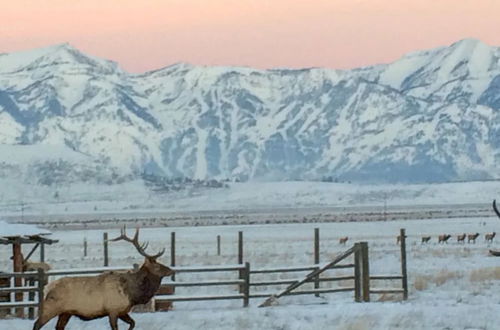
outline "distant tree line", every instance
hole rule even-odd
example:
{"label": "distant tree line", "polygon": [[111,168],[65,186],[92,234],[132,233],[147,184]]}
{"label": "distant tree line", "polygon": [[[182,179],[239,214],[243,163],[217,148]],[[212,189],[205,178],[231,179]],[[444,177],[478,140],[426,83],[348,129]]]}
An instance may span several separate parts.
{"label": "distant tree line", "polygon": [[179,191],[192,188],[228,188],[228,179],[223,180],[209,179],[194,179],[187,177],[181,177],[171,178],[153,174],[143,173],[142,175],[142,179],[148,187],[152,190],[156,192],[165,192]]}

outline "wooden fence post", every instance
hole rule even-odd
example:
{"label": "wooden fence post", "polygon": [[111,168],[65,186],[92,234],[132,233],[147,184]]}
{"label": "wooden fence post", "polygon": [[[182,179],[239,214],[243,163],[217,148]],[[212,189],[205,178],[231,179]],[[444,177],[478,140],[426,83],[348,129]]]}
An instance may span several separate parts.
{"label": "wooden fence post", "polygon": [[38,316],[40,316],[42,311],[43,306],[44,294],[45,279],[46,279],[45,273],[43,269],[39,268],[38,271],[38,288],[37,292],[38,298]]}
{"label": "wooden fence post", "polygon": [[368,243],[366,242],[361,242],[362,252],[362,281],[363,301],[365,302],[369,302],[370,300],[370,282],[369,261],[369,256]]}
{"label": "wooden fence post", "polygon": [[41,262],[45,262],[45,245],[44,243],[40,243],[40,260]]}
{"label": "wooden fence post", "polygon": [[243,233],[244,232],[240,231],[238,233],[238,264],[243,264]]}
{"label": "wooden fence post", "polygon": [[361,302],[361,289],[362,285],[361,272],[362,263],[361,262],[362,258],[362,254],[361,247],[360,243],[355,243],[354,264],[354,278],[355,276],[354,285],[354,298],[355,302]]}
{"label": "wooden fence post", "polygon": [[[243,233],[244,232],[240,231],[238,233],[238,264],[241,265],[243,264]],[[239,279],[243,281],[244,277],[243,271],[240,270],[239,273]],[[240,287],[240,293],[243,293],[243,287]]]}
{"label": "wooden fence post", "polygon": [[[13,248],[13,268],[14,272],[18,272],[19,273],[23,272],[23,258],[22,254],[21,243],[17,242],[12,244]],[[21,277],[14,277],[14,287],[22,287],[23,278]],[[19,302],[23,300],[23,292],[16,292],[14,295],[14,301]],[[24,308],[16,308],[15,313],[18,318],[24,318]]]}
{"label": "wooden fence post", "polygon": [[87,257],[88,253],[88,246],[87,239],[85,236],[83,243],[83,253],[84,257]]}
{"label": "wooden fence post", "polygon": [[221,239],[220,235],[217,235],[217,255],[220,256],[221,254]]}
{"label": "wooden fence post", "polygon": [[109,265],[108,247],[108,233],[106,232],[104,233],[103,234],[103,244],[104,262],[104,267],[108,267]]}
{"label": "wooden fence post", "polygon": [[[314,231],[314,264],[317,265],[320,263],[320,239],[319,228],[315,228]],[[315,289],[319,289],[320,287],[319,275],[315,277],[314,282],[314,287]],[[320,296],[319,293],[316,293],[315,296],[318,297]],[[319,267],[315,268],[319,270]]]}
{"label": "wooden fence post", "polygon": [[[28,308],[28,318],[30,319],[34,319],[35,317],[35,311],[33,307],[29,307],[31,308]],[[35,292],[33,291],[29,291],[28,294],[28,301],[34,301],[35,297]],[[28,278],[24,281],[29,283],[29,286],[34,286],[35,282],[35,280],[34,279],[30,277],[28,280]]]}
{"label": "wooden fence post", "polygon": [[408,287],[407,268],[406,247],[406,238],[405,229],[400,229],[401,244],[400,249],[401,247],[401,257],[402,277],[403,299],[406,300],[408,299]]}
{"label": "wooden fence post", "polygon": [[243,294],[243,307],[248,307],[249,303],[250,291],[250,263],[246,261],[245,266],[244,275]]}
{"label": "wooden fence post", "polygon": [[[175,267],[176,263],[176,253],[175,249],[176,243],[176,236],[175,232],[171,232],[171,236],[170,241],[171,248],[170,250],[171,254],[170,259],[171,257],[171,267]],[[174,280],[175,282],[175,273],[174,273],[171,278],[173,282]],[[174,288],[175,290],[175,287]]]}

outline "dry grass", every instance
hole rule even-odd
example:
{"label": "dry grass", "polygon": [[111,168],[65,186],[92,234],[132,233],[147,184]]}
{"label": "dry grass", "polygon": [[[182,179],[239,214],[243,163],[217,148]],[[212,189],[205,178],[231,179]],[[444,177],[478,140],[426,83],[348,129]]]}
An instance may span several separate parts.
{"label": "dry grass", "polygon": [[377,299],[378,302],[397,301],[403,301],[403,296],[400,294],[391,294],[385,293],[380,295],[379,299]]}
{"label": "dry grass", "polygon": [[486,268],[476,269],[472,271],[471,272],[469,278],[470,282],[484,282],[494,280],[500,280],[500,267],[490,267]]}
{"label": "dry grass", "polygon": [[343,330],[368,330],[372,328],[370,320],[366,317],[361,317],[360,319],[356,320],[355,320],[349,324],[348,324],[341,328]]}
{"label": "dry grass", "polygon": [[440,286],[451,280],[461,278],[462,274],[456,271],[441,270],[437,273],[432,275],[416,275],[414,282],[414,288],[418,291],[422,291],[428,289],[429,285],[433,284],[437,286]]}
{"label": "dry grass", "polygon": [[430,277],[429,276],[417,275],[414,282],[414,286],[417,291],[422,291],[427,289],[429,285],[430,279]]}
{"label": "dry grass", "polygon": [[456,271],[442,270],[441,269],[433,278],[433,282],[438,286],[440,286],[444,284],[450,280],[459,278],[461,277],[460,273]]}

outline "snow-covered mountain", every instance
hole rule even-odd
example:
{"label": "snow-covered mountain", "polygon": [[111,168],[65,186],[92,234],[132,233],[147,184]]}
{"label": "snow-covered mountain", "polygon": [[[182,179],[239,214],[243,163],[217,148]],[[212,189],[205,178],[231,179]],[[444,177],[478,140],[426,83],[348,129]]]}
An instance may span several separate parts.
{"label": "snow-covered mountain", "polygon": [[351,70],[312,69],[292,70],[261,70],[237,67],[204,67],[180,64],[138,75],[125,72],[112,62],[88,56],[67,44],[63,44],[31,51],[0,55],[0,176],[16,175],[34,181],[56,173],[62,181],[112,181],[135,177],[145,172],[171,177],[260,179],[264,180],[317,179],[327,176],[342,180],[419,182],[500,178],[500,49],[472,39],[466,39],[446,47],[408,54],[396,62]]}

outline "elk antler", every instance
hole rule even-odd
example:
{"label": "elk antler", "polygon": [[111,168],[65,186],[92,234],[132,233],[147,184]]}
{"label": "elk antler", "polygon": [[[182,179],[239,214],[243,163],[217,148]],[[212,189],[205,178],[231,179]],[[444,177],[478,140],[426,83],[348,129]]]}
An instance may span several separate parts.
{"label": "elk antler", "polygon": [[132,243],[139,253],[143,256],[147,258],[154,259],[156,259],[163,255],[165,251],[165,249],[163,249],[158,253],[154,255],[150,255],[145,252],[145,250],[148,246],[149,244],[148,242],[141,244],[139,242],[139,228],[137,228],[134,236],[131,240],[126,234],[126,229],[127,228],[123,227],[120,232],[120,236],[110,240],[111,241],[116,241],[123,240]]}
{"label": "elk antler", "polygon": [[493,209],[498,217],[500,218],[500,211],[497,209],[496,204],[496,200],[494,200],[493,203]]}

